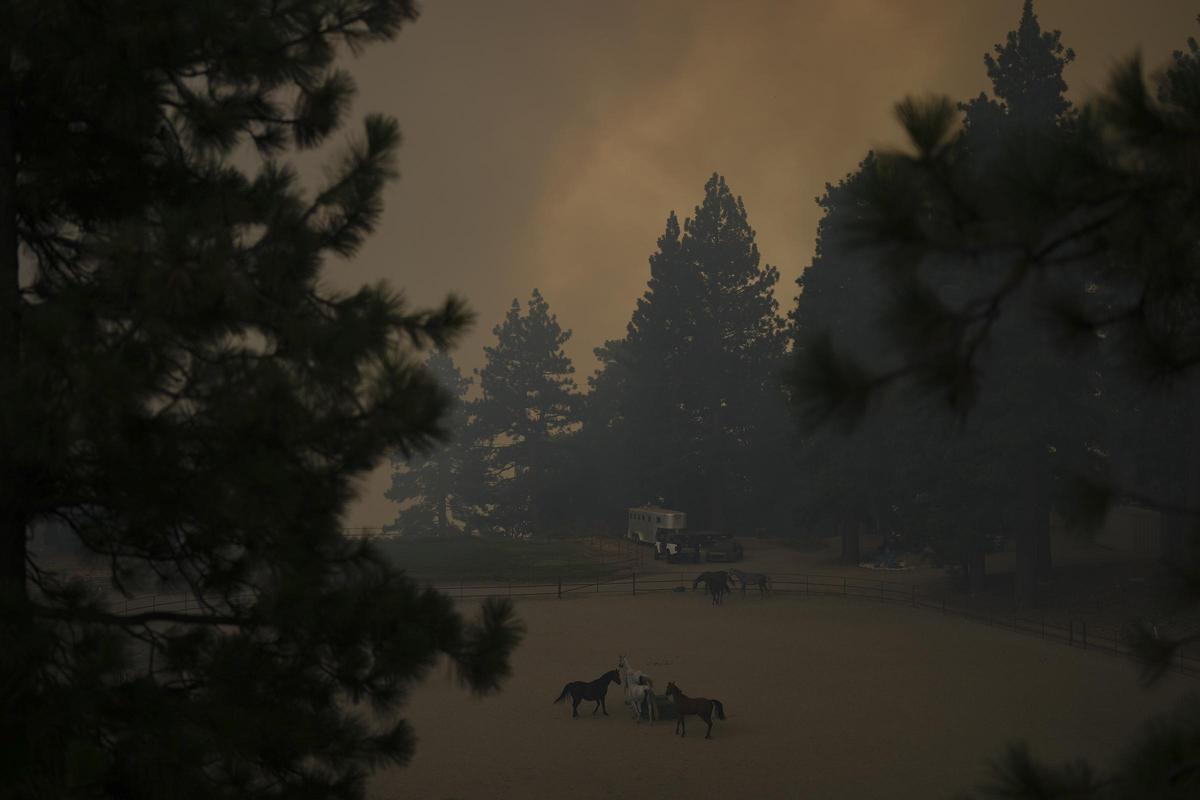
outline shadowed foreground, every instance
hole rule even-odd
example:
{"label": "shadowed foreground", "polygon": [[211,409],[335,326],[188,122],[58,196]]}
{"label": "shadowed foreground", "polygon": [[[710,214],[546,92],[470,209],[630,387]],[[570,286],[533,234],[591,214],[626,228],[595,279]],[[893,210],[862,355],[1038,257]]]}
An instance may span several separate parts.
{"label": "shadowed foreground", "polygon": [[[923,611],[829,598],[732,599],[717,609],[698,593],[529,601],[518,605],[529,635],[514,657],[515,674],[499,697],[472,700],[440,670],[413,699],[409,715],[420,740],[411,766],[379,773],[372,782],[372,798],[684,797],[707,787],[725,797],[846,798],[950,796],[987,778],[985,760],[997,756],[1011,739],[1025,738],[1051,762],[1083,755],[1101,763],[1128,741],[1131,728],[1197,684],[1174,676],[1149,694],[1138,690],[1133,663]],[[671,679],[690,694],[721,697],[729,720],[714,724],[713,739],[673,737],[671,722],[636,726],[621,703],[621,687],[611,687],[608,717],[589,718],[592,703],[580,705],[581,719],[551,702],[566,680],[590,678],[616,666],[618,653],[628,653],[633,664],[654,677],[660,693]]]}

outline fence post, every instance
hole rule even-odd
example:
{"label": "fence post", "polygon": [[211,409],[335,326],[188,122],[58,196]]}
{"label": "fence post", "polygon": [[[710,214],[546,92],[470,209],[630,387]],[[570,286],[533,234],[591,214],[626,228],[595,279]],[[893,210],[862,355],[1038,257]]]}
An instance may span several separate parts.
{"label": "fence post", "polygon": [[561,576],[558,579],[557,596],[561,601],[562,595],[562,581]]}

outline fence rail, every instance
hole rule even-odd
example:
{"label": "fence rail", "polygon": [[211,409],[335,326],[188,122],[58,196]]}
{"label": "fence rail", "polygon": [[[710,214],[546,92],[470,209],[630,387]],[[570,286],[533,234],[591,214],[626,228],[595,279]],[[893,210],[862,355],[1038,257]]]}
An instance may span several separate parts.
{"label": "fence rail", "polygon": [[[771,593],[807,596],[831,596],[907,606],[954,616],[1096,652],[1135,658],[1125,638],[1124,627],[1072,615],[1056,618],[1038,614],[1001,613],[977,607],[972,609],[969,596],[926,593],[913,583],[814,573],[769,573]],[[551,582],[493,581],[479,582],[435,580],[421,580],[422,584],[460,600],[496,597],[564,599],[602,595],[641,595],[692,589],[695,572],[641,575],[634,571],[620,576],[587,580],[558,578]],[[193,594],[159,594],[126,597],[113,606],[117,613],[129,615],[153,611],[199,611],[201,604]],[[1200,677],[1200,653],[1179,648],[1171,669],[1187,675]],[[209,606],[223,607],[227,599],[206,598]],[[231,599],[250,600],[250,594]],[[750,587],[746,592],[755,593],[759,590]]]}
{"label": "fence rail", "polygon": [[[1043,614],[1001,613],[971,605],[970,596],[924,593],[917,585],[879,579],[808,573],[777,573],[768,575],[772,593],[808,596],[831,596],[872,601],[938,612],[1087,650],[1136,659],[1126,639],[1124,627],[1072,615],[1056,618]],[[695,573],[643,575],[632,572],[628,575],[584,581],[559,579],[552,583],[506,583],[486,582],[449,584],[441,581],[428,581],[426,585],[460,599],[479,599],[502,596],[523,598],[546,597],[561,599],[575,596],[640,594],[691,589]],[[1200,678],[1200,655],[1181,647],[1173,662],[1173,670]],[[751,586],[746,592],[757,593]]]}

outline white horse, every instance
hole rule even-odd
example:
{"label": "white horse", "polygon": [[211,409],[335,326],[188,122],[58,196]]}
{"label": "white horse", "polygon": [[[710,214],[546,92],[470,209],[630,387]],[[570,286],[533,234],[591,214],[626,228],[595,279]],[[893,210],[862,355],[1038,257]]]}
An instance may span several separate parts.
{"label": "white horse", "polygon": [[644,685],[653,686],[653,679],[645,673],[632,667],[629,662],[627,656],[623,655],[619,655],[618,664],[618,669],[623,670],[629,673],[630,683],[636,685]]}
{"label": "white horse", "polygon": [[655,699],[652,687],[649,683],[635,683],[634,673],[628,669],[624,656],[620,656],[619,670],[624,691],[625,703],[631,710],[635,720],[640,724],[642,705],[646,705],[650,722],[653,723],[656,715]]}

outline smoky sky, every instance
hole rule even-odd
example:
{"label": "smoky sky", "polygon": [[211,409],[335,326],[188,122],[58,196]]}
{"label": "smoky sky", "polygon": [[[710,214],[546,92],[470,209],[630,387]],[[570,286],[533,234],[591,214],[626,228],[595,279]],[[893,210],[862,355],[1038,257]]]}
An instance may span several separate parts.
{"label": "smoky sky", "polygon": [[[814,201],[827,184],[850,172],[870,148],[901,143],[891,107],[906,95],[934,92],[965,100],[990,87],[981,57],[1018,24],[1022,0],[690,0],[510,0],[444,0],[424,2],[421,18],[390,44],[373,47],[349,64],[360,90],[352,116],[380,111],[398,118],[405,138],[399,157],[400,180],[391,185],[377,232],[354,261],[330,268],[326,280],[340,288],[385,279],[418,305],[435,303],[449,291],[463,295],[479,317],[453,355],[465,371],[480,366],[493,329],[515,297],[524,302],[537,286],[572,337],[566,346],[581,385],[596,366],[591,349],[622,334],[648,277],[648,258],[671,210],[689,216],[710,173],[719,171],[745,201],[764,261],[780,268],[780,311],[789,309],[796,293],[795,280],[812,258],[819,209]],[[1039,0],[1034,6],[1044,30],[1057,28],[1078,56],[1065,75],[1077,103],[1103,87],[1115,62],[1140,50],[1149,66],[1160,66],[1200,30],[1198,0]],[[366,481],[346,523],[378,526],[394,517],[394,506],[381,496],[389,481],[386,466]]]}

